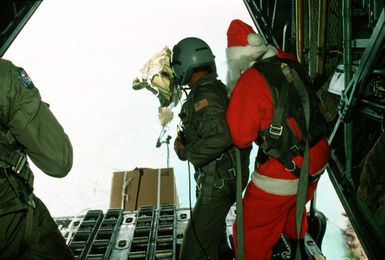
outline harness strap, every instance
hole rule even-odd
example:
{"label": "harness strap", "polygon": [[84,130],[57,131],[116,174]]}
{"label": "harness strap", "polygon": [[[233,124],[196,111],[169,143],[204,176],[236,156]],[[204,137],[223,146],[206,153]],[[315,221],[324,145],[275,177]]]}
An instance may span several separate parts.
{"label": "harness strap", "polygon": [[33,209],[36,207],[33,198],[32,194],[31,194],[28,199],[28,206],[24,203],[18,198],[16,198],[0,204],[0,216],[8,214],[14,212],[26,209],[25,226],[25,230],[23,239],[20,247],[20,251],[22,252],[26,251],[30,243],[31,237],[32,239],[33,217]]}
{"label": "harness strap", "polygon": [[14,199],[4,202],[0,203],[0,216],[4,215],[17,211],[21,210],[26,208],[26,205],[22,202],[21,202],[19,198],[14,198]]}
{"label": "harness strap", "polygon": [[[324,172],[324,170],[321,171],[321,172],[314,175],[309,175],[308,178],[308,185],[309,185],[319,180],[319,179]],[[301,170],[302,168],[295,166],[295,169],[292,171],[290,172],[292,173],[298,177],[299,179],[301,175]]]}
{"label": "harness strap", "polygon": [[[290,149],[285,148],[284,152],[283,148],[288,146],[284,139],[282,145],[276,145],[277,141],[274,140],[281,137],[281,129],[277,128],[276,122],[282,122],[283,114],[281,110],[284,105],[278,106],[276,105],[275,112],[273,116],[273,122],[270,126],[268,135],[265,134],[265,138],[260,146],[267,156],[278,159],[287,170],[299,177],[298,184],[296,202],[296,224],[297,240],[299,240],[302,226],[302,219],[306,202],[306,197],[309,180],[309,146],[310,104],[310,98],[306,87],[295,69],[291,69],[286,63],[281,63],[281,70],[286,80],[282,80],[281,83],[286,85],[281,85],[281,96],[278,102],[282,102],[287,103],[287,100],[282,100],[282,96],[285,96],[290,87],[295,87],[296,90],[300,98],[304,115],[304,130],[302,134],[302,137],[304,141],[303,152],[303,160],[301,168],[299,168],[292,162],[293,154]],[[297,243],[297,248],[295,258],[296,260],[301,259],[301,252],[299,248],[299,243]]]}
{"label": "harness strap", "polygon": [[[10,169],[1,168],[0,178],[4,178],[7,179],[10,185],[18,196],[14,198],[4,202],[0,203],[0,216],[9,214],[15,212],[25,212],[25,227],[23,239],[20,246],[20,252],[25,252],[29,246],[32,235],[33,221],[33,210],[36,206],[34,200],[34,195],[31,193],[27,194],[25,190],[21,190],[20,182],[21,181],[14,177],[14,172]],[[23,188],[26,186],[22,184]]]}
{"label": "harness strap", "polygon": [[[36,206],[34,201],[32,192],[33,190],[33,182],[34,178],[33,174],[28,165],[27,157],[24,153],[11,149],[7,146],[0,143],[0,160],[8,164],[10,169],[7,172],[16,176],[23,181],[28,185],[29,190],[26,191],[25,195],[22,195],[16,198],[0,204],[0,215],[4,215],[21,210],[26,210],[25,225],[25,230],[23,239],[20,248],[22,252],[26,251],[30,243],[32,235],[33,221],[33,210]],[[12,186],[15,185],[7,174],[3,172]]]}
{"label": "harness strap", "polygon": [[[306,197],[309,178],[309,139],[308,137],[310,121],[310,102],[307,90],[302,81],[295,70],[291,70],[290,73],[293,77],[294,84],[292,84],[297,90],[302,102],[303,109],[305,121],[305,132],[303,137],[305,141],[305,146],[302,165],[299,178],[298,189],[296,201],[296,225],[297,239],[299,242],[302,225],[302,220],[304,212],[304,208],[306,203]],[[297,247],[296,252],[295,259],[301,259],[300,243],[297,243]],[[288,83],[290,82],[288,78]]]}
{"label": "harness strap", "polygon": [[[304,102],[303,98],[307,99],[309,118],[310,121],[310,103],[306,88],[296,71],[292,69],[285,63],[281,63],[281,70],[286,80],[282,81],[283,86],[281,88],[281,94],[279,98],[278,104],[275,105],[275,110],[272,123],[268,129],[264,130],[261,134],[267,138],[263,139],[259,136],[258,141],[261,149],[258,153],[257,158],[257,162],[261,164],[265,162],[270,157],[275,158],[289,171],[299,178],[301,170],[292,160],[294,156],[299,155],[303,156],[305,151],[306,141],[310,147],[319,142],[319,138],[313,140],[309,144],[309,132],[308,130],[309,126],[307,126],[304,138],[293,145],[287,150],[283,150],[282,147],[278,146],[278,141],[282,134],[283,109],[287,109],[287,100],[289,89],[290,87],[294,86],[301,99],[302,106]],[[319,176],[315,177],[309,175],[309,185],[319,178]],[[301,83],[302,87],[297,86]],[[306,113],[305,108],[304,109],[304,113]]]}
{"label": "harness strap", "polygon": [[[214,187],[218,189],[224,188],[225,181],[232,180],[236,178],[235,152],[233,146],[222,153],[215,159],[211,161],[203,166],[196,169],[197,174],[197,186],[201,193],[202,191],[202,203],[206,204],[210,201]],[[221,163],[226,163],[228,167],[227,168],[227,172],[217,171],[218,164],[223,164]],[[205,184],[206,188],[204,189],[201,188],[201,184],[199,180],[203,175],[205,179]]]}
{"label": "harness strap", "polygon": [[229,167],[227,172],[225,173],[219,173],[219,177],[223,178],[224,179],[235,179],[236,175],[236,152],[234,147],[233,146],[228,149],[219,155],[219,156],[208,163],[198,168],[197,171],[202,172],[208,173],[208,174],[217,172],[216,171],[217,165],[219,163],[223,163],[223,161],[227,161]]}
{"label": "harness strap", "polygon": [[26,210],[25,227],[25,231],[23,239],[21,245],[20,249],[25,252],[28,248],[29,247],[32,236],[33,224],[33,215],[34,209],[36,206],[32,195],[31,193],[28,197],[28,202],[27,200],[28,205],[27,212]]}
{"label": "harness strap", "polygon": [[14,174],[16,175],[25,181],[28,185],[32,192],[33,188],[33,182],[34,178],[33,174],[28,165],[27,158],[27,157],[24,153],[16,151],[1,143],[0,144],[0,160],[8,164],[11,168]]}
{"label": "harness strap", "polygon": [[[269,77],[265,79],[268,83],[273,96],[274,106],[274,113],[272,121],[269,128],[261,132],[257,140],[262,151],[258,153],[257,162],[261,164],[270,157],[278,159],[280,162],[287,170],[292,171],[297,167],[293,164],[292,159],[299,152],[294,148],[298,148],[297,143],[299,146],[300,140],[298,140],[294,145],[290,143],[291,147],[289,150],[288,147],[288,133],[283,130],[283,121],[288,110],[289,103],[288,98],[290,89],[294,79],[290,67],[285,63],[278,63],[273,60],[271,70],[276,73],[281,73],[283,74],[278,76],[283,79],[279,80],[271,80]],[[259,70],[258,64],[253,65]],[[267,69],[263,69],[264,72],[267,73]],[[276,68],[280,64],[280,69]],[[272,84],[277,85],[274,88]],[[265,152],[265,155],[261,152]]]}
{"label": "harness strap", "polygon": [[245,259],[244,258],[244,237],[243,216],[242,191],[242,174],[241,161],[240,150],[237,148],[235,148],[236,162],[237,175],[236,188],[236,212],[237,218],[236,216],[237,234],[236,244],[237,248],[237,255],[236,259],[241,260]]}
{"label": "harness strap", "polygon": [[277,104],[275,104],[275,112],[271,123],[266,136],[266,141],[263,143],[270,143],[270,145],[274,147],[278,145],[278,142],[282,135],[283,131],[283,126],[282,124],[284,112],[287,110],[288,101],[287,103],[289,88],[283,86],[280,96],[276,88],[274,88],[271,90],[277,92],[272,94],[277,96]]}

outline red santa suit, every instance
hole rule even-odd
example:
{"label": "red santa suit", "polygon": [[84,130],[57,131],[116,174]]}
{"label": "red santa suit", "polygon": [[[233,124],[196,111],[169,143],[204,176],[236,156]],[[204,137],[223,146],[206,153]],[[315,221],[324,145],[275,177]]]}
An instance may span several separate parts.
{"label": "red santa suit", "polygon": [[[295,209],[298,178],[286,169],[277,159],[271,158],[256,168],[247,187],[243,200],[244,248],[245,259],[249,260],[256,259],[260,260],[271,259],[272,255],[272,249],[283,232],[288,238],[297,239]],[[241,74],[232,92],[226,118],[230,130],[234,145],[242,149],[248,147],[257,140],[257,136],[271,125],[274,110],[273,99],[266,81],[259,71],[254,68],[249,68]],[[247,49],[246,53],[250,53],[250,48],[258,49],[260,58],[276,55],[280,58],[290,58],[289,54],[278,51],[274,54],[266,55],[272,47],[265,44],[260,36],[256,35],[251,27],[239,20],[233,20],[228,30],[228,42],[227,57],[228,61],[237,57],[242,58],[244,54],[239,54],[243,47]],[[326,138],[323,138],[309,149],[309,169],[310,175],[315,175],[324,169],[328,160],[329,146]],[[307,201],[311,199],[318,183],[313,183],[308,186]],[[302,220],[302,227],[300,237],[303,238],[307,230],[306,211]],[[301,167],[303,157],[297,156],[292,159],[297,166]],[[232,53],[236,50],[236,54]]]}

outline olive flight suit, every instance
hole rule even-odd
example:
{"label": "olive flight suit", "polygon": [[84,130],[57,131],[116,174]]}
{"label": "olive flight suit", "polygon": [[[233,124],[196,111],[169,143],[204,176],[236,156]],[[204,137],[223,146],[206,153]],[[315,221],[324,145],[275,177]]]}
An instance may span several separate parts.
{"label": "olive flight suit", "polygon": [[35,165],[48,175],[59,178],[66,176],[72,166],[72,146],[62,127],[51,112],[47,104],[42,101],[38,90],[33,84],[26,72],[21,68],[15,66],[9,61],[0,58],[0,259],[74,259],[73,255],[44,204],[33,194],[33,175],[29,167],[26,155],[32,160]]}
{"label": "olive flight suit", "polygon": [[[228,103],[228,97],[225,87],[221,81],[217,80],[217,73],[211,73],[199,80],[191,90],[179,114],[183,124],[184,153],[188,161],[192,163],[196,171],[194,176],[197,184],[197,200],[184,234],[180,255],[180,260],[191,259],[205,259],[209,257],[213,260],[218,259],[218,250],[227,214],[231,206],[236,202],[236,170],[235,153],[230,135],[225,119],[225,114]],[[242,152],[243,174],[243,187],[247,183],[248,171],[249,150]]]}

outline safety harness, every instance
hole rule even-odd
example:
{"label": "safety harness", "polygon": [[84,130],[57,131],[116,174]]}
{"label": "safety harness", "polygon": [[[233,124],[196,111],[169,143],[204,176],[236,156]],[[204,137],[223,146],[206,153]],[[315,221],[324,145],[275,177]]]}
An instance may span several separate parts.
{"label": "safety harness", "polygon": [[[257,139],[259,147],[257,158],[257,163],[262,164],[270,158],[275,158],[290,172],[300,178],[301,168],[297,166],[292,160],[297,155],[303,156],[304,154],[306,141],[309,141],[309,148],[319,142],[321,138],[325,136],[326,132],[326,122],[320,111],[317,98],[306,86],[310,86],[310,81],[299,65],[289,60],[278,59],[276,56],[271,58],[256,62],[253,66],[262,74],[273,96],[274,108],[274,113],[272,121],[269,127],[260,133]],[[309,184],[319,180],[320,174],[313,176],[309,176]],[[307,131],[304,113],[309,113],[309,128]],[[304,103],[309,103],[309,111],[305,111]],[[296,133],[300,134],[300,138]]]}
{"label": "safety harness", "polygon": [[[252,66],[262,73],[268,85],[273,97],[274,105],[274,113],[272,122],[269,128],[261,133],[258,138],[259,148],[256,162],[261,164],[270,158],[276,158],[287,170],[295,175],[299,178],[297,189],[296,206],[296,222],[297,242],[295,259],[302,259],[299,240],[302,226],[302,219],[306,202],[307,189],[308,185],[317,181],[320,177],[323,171],[314,176],[309,176],[309,148],[317,143],[320,139],[326,135],[326,122],[321,113],[316,96],[309,87],[312,84],[299,64],[288,60],[278,59],[276,56],[256,63]],[[303,156],[302,165],[300,169],[291,159],[297,155]],[[300,133],[300,137],[296,136],[296,131]]]}
{"label": "safety harness", "polygon": [[0,160],[4,162],[10,166],[13,172],[25,182],[31,190],[32,192],[33,188],[33,183],[34,177],[27,163],[27,156],[22,152],[16,151],[12,149],[11,149],[7,146],[0,143]]}
{"label": "safety harness", "polygon": [[[27,156],[23,152],[14,150],[0,143],[0,160],[9,165],[9,170],[3,168],[0,174],[4,174],[6,176],[1,176],[8,179],[9,183],[18,195],[15,199],[0,203],[0,216],[21,210],[26,210],[26,217],[24,237],[20,249],[25,250],[28,246],[32,235],[33,217],[33,209],[36,207],[33,196],[33,182],[34,176],[27,163]],[[21,186],[26,190],[22,190],[18,181],[24,182]],[[14,176],[10,176],[10,174],[15,175],[16,179]]]}

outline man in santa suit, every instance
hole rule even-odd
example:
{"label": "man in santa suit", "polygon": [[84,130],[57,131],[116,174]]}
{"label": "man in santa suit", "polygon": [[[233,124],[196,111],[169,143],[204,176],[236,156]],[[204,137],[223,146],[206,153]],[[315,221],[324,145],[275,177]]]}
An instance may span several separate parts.
{"label": "man in santa suit", "polygon": [[[268,60],[272,63],[295,65],[294,67],[300,67],[295,58],[265,43],[262,37],[254,32],[250,26],[239,20],[233,20],[227,30],[228,44],[226,52],[229,69],[227,83],[231,96],[226,118],[231,134],[234,145],[242,149],[250,146],[254,142],[260,147],[266,136],[262,134],[271,128],[275,108],[273,97],[265,75],[253,63]],[[273,246],[277,243],[282,233],[288,238],[297,241],[296,222],[296,198],[299,179],[292,170],[296,167],[300,168],[303,160],[303,153],[297,153],[290,159],[293,164],[293,169],[287,168],[276,158],[267,155],[263,161],[258,160],[243,199],[244,249],[245,259],[256,259],[260,260],[271,259]],[[326,137],[322,135],[313,139],[309,149],[309,176],[319,176],[327,165],[329,149]],[[311,199],[316,188],[318,178],[311,179],[309,183],[306,197],[306,201]],[[301,140],[301,133],[296,125],[295,120],[287,119],[287,127],[293,127],[293,131]],[[303,238],[307,230],[306,212],[303,213],[300,238]],[[276,74],[276,83],[284,76]],[[291,106],[291,100],[287,106]],[[269,76],[274,79],[275,75]],[[314,102],[315,98],[309,101]]]}

